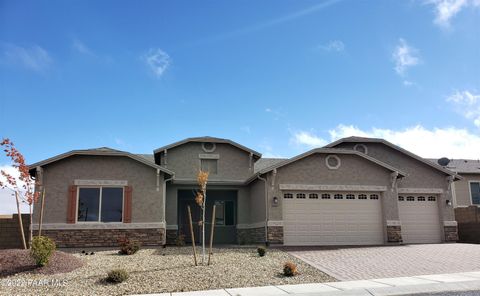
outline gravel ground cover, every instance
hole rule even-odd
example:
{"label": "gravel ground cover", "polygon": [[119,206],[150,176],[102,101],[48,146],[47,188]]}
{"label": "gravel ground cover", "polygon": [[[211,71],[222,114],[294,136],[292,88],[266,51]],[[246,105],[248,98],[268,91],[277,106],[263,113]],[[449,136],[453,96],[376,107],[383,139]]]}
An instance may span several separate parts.
{"label": "gravel ground cover", "polygon": [[[275,249],[268,249],[265,257],[258,257],[255,248],[217,248],[213,250],[212,265],[194,267],[191,247],[168,247],[153,249],[143,249],[134,255],[126,256],[117,255],[117,250],[95,250],[95,255],[82,255],[79,250],[67,250],[83,261],[83,266],[71,272],[50,275],[21,273],[16,275],[0,278],[0,295],[116,295],[188,291],[237,287],[308,283],[332,281],[336,280],[285,252]],[[119,284],[109,284],[104,281],[107,272],[115,268],[123,268],[127,270],[130,276],[127,281]],[[300,275],[293,277],[284,277],[281,272],[283,264],[287,261],[293,262],[297,265]],[[45,280],[50,282],[46,285],[39,285]]]}
{"label": "gravel ground cover", "polygon": [[36,266],[35,261],[31,258],[29,250],[17,249],[9,249],[7,250],[0,250],[0,277],[4,277],[23,272],[43,274],[50,274],[70,272],[77,268],[81,267],[83,265],[82,260],[70,254],[59,251],[55,251],[52,255],[47,266],[40,268]]}

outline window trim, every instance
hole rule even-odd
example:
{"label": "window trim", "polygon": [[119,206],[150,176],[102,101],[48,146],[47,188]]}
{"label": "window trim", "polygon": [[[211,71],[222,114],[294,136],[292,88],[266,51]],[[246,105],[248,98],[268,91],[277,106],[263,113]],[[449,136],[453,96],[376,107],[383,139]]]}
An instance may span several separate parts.
{"label": "window trim", "polygon": [[[103,186],[93,185],[84,185],[80,186],[77,186],[76,208],[75,217],[75,224],[89,224],[96,223],[101,224],[106,223],[104,224],[117,223],[124,223],[125,198],[125,186],[113,186],[107,185]],[[104,186],[106,188],[121,188],[122,190],[122,210],[121,221],[113,222],[105,222],[101,221],[102,200],[103,190]],[[99,209],[98,220],[96,221],[78,221],[79,199],[80,198],[79,193],[81,188],[100,188],[99,203]]]}
{"label": "window trim", "polygon": [[[233,210],[234,208],[233,215],[233,224],[231,225],[226,225],[225,222],[223,223],[225,224],[217,224],[215,221],[215,227],[229,227],[236,226],[237,224],[237,209],[233,200],[215,200],[214,203],[220,202],[223,203],[223,207],[224,221],[225,221],[227,220],[226,217],[226,203],[229,202],[233,204]],[[211,225],[211,223],[208,224]]]}
{"label": "window trim", "polygon": [[[214,152],[216,148],[216,143],[212,142],[203,142],[202,145],[203,152],[204,151],[208,153],[211,152]],[[207,149],[205,146],[205,144],[208,144],[206,143],[211,144],[214,146],[210,149]]]}
{"label": "window trim", "polygon": [[207,170],[207,171],[209,174],[210,175],[219,175],[218,171],[219,169],[219,162],[217,158],[200,158],[200,170],[204,171],[203,170],[202,165],[202,161],[215,161],[216,166],[216,170],[215,172],[211,172]]}
{"label": "window trim", "polygon": [[[353,150],[357,151],[358,152],[365,154],[368,154],[368,150],[366,145],[361,143],[354,145]],[[363,147],[365,151],[365,152],[358,151],[357,148],[358,147]]]}
{"label": "window trim", "polygon": [[468,183],[469,195],[470,205],[471,205],[475,206],[480,207],[480,204],[474,204],[473,202],[473,198],[471,188],[471,183],[479,183],[479,187],[480,185],[480,181],[474,180],[469,180]]}
{"label": "window trim", "polygon": [[[333,154],[329,154],[325,159],[325,163],[327,167],[328,168],[332,170],[336,170],[337,169],[341,166],[341,162],[340,158],[337,155]],[[331,158],[335,158],[337,161],[338,162],[336,166],[331,166],[329,163],[329,159]]]}

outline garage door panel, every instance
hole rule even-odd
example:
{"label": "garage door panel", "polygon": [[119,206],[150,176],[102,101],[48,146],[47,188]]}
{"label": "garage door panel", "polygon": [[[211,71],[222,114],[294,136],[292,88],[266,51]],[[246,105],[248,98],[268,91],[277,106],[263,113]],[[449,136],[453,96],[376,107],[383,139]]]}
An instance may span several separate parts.
{"label": "garage door panel", "polygon": [[[381,200],[360,200],[356,199],[350,200],[343,199],[339,200],[331,199],[310,199],[283,199],[284,241],[284,245],[362,245],[383,244],[383,227],[381,211]],[[320,192],[317,196],[321,196]]]}
{"label": "garage door panel", "polygon": [[409,200],[401,197],[398,203],[399,213],[401,224],[403,243],[437,243],[441,242],[441,236],[440,223],[438,211],[438,198],[433,201],[420,201],[417,196],[412,196],[415,200]]}

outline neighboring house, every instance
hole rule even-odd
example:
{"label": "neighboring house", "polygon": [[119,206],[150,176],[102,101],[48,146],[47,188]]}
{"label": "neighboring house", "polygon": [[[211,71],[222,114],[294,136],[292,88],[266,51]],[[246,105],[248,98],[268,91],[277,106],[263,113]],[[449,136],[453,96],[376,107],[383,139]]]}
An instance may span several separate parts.
{"label": "neighboring house", "polygon": [[[200,208],[195,204],[194,195],[197,186],[196,175],[199,169],[210,171],[207,189],[207,221],[211,221],[212,207],[216,204],[215,227],[215,243],[268,243],[290,245],[370,245],[392,243],[435,243],[457,240],[457,226],[451,201],[452,182],[460,179],[455,173],[381,139],[351,137],[339,140],[323,148],[318,148],[289,159],[263,159],[259,153],[230,140],[210,137],[199,137],[186,139],[157,149],[151,154],[136,154],[105,148],[72,151],[31,165],[30,172],[41,184],[38,190],[45,189],[46,195],[42,233],[53,238],[59,246],[112,246],[117,244],[117,240],[125,236],[141,241],[144,245],[160,245],[174,242],[180,233],[185,235],[187,242],[191,242],[186,206],[191,206],[194,223],[200,220]],[[38,221],[39,206],[34,207],[34,221]],[[195,239],[200,239],[199,227],[195,225]]]}
{"label": "neighboring house", "polygon": [[[445,161],[444,167],[462,176],[463,179],[454,183],[453,190],[453,201],[454,207],[465,207],[473,205],[480,206],[480,160],[462,159],[451,159],[451,160],[444,158],[440,162]],[[439,162],[437,159],[430,159],[434,162]]]}

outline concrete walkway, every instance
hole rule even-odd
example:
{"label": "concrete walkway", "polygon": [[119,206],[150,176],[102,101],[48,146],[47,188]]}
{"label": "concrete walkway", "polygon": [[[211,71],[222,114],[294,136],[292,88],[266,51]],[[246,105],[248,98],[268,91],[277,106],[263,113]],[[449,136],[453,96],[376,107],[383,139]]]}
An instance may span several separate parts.
{"label": "concrete walkway", "polygon": [[147,294],[151,296],[254,296],[295,295],[313,296],[314,295],[365,295],[369,296],[400,295],[410,295],[420,293],[426,293],[452,291],[465,291],[480,290],[480,271],[475,272],[471,272],[447,274],[425,275],[421,276],[390,278],[337,282],[271,286],[238,288],[200,291],[167,293],[155,294]]}

